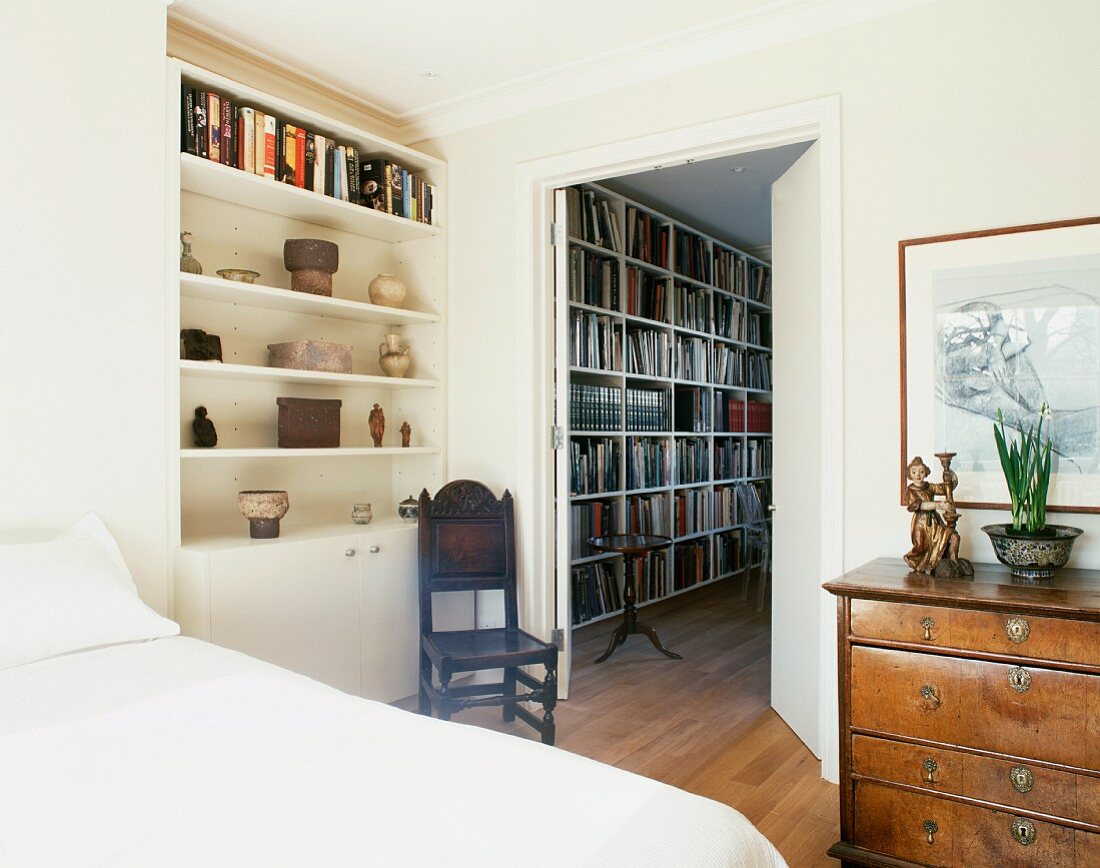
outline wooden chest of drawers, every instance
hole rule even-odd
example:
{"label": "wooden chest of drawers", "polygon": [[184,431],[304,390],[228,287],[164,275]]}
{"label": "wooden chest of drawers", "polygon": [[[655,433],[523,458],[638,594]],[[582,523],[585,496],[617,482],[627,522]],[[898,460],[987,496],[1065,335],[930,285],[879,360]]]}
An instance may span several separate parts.
{"label": "wooden chest of drawers", "polygon": [[1100,866],[1100,572],[1064,570],[1045,586],[1017,584],[1003,567],[978,565],[973,580],[942,580],[911,573],[902,561],[882,559],[823,586],[838,597],[841,790],[841,840],[828,851],[846,866]]}

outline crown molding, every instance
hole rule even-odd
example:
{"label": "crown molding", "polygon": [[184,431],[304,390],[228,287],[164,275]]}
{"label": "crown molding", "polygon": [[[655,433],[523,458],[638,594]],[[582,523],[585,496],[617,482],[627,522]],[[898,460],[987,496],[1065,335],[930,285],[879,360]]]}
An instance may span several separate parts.
{"label": "crown molding", "polygon": [[[196,46],[205,51],[228,57],[255,69],[264,75],[283,80],[362,115],[367,120],[393,129],[401,124],[397,116],[362,96],[349,92],[291,65],[273,59],[262,52],[181,15],[169,7],[168,16],[168,33],[170,39],[175,39],[186,45]],[[181,52],[182,59],[189,59],[185,52]]]}
{"label": "crown molding", "polygon": [[397,114],[395,123],[400,138],[405,141],[427,139],[490,123],[557,104],[668,75],[927,4],[933,0],[777,0],[762,7],[662,37],[522,77],[458,97]]}

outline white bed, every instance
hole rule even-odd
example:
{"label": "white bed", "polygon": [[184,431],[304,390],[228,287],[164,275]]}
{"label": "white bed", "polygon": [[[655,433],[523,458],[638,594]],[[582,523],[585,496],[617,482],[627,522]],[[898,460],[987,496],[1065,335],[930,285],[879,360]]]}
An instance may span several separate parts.
{"label": "white bed", "polygon": [[745,818],[729,807],[534,741],[423,717],[342,693],[306,678],[198,640],[170,636],[62,654],[13,665],[0,659],[0,865],[265,865],[518,865],[782,866],[782,858]]}

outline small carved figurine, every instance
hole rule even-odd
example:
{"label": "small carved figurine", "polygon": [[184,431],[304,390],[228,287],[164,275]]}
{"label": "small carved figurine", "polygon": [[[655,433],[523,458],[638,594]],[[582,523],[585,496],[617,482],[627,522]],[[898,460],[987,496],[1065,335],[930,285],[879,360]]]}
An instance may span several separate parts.
{"label": "small carved figurine", "polygon": [[401,434],[402,442],[401,444],[403,448],[408,448],[410,444],[412,429],[408,422],[404,421],[401,426],[400,430]]}
{"label": "small carved figurine", "polygon": [[186,360],[222,362],[222,350],[219,336],[207,333],[200,329],[182,329],[180,333],[181,345],[181,358]]}
{"label": "small carved figurine", "polygon": [[[958,484],[958,478],[949,465],[955,453],[937,453],[943,469],[943,482],[931,483],[926,480],[931,472],[918,455],[908,464],[907,510],[912,513],[911,530],[912,549],[903,557],[913,571],[929,574],[941,578],[956,578],[973,575],[973,567],[969,561],[959,556],[960,537],[956,527],[959,516],[955,508],[953,493]],[[944,497],[942,501],[936,501],[937,495]]]}
{"label": "small carved figurine", "polygon": [[379,404],[375,403],[369,414],[368,421],[370,433],[375,447],[381,447],[385,426],[385,418],[384,413]]}
{"label": "small carved figurine", "polygon": [[203,406],[198,406],[194,410],[195,417],[192,424],[194,435],[194,446],[202,448],[211,448],[217,445],[217,435],[214,424],[207,417],[207,409]]}

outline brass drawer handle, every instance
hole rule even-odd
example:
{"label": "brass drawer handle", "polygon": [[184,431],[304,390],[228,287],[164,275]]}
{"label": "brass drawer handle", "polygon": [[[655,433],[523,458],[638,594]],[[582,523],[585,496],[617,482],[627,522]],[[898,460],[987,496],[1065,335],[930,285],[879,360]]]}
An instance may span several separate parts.
{"label": "brass drawer handle", "polygon": [[942,703],[936,692],[936,688],[927,684],[920,687],[920,696],[931,704],[932,710],[938,709]]}
{"label": "brass drawer handle", "polygon": [[1010,780],[1014,789],[1020,793],[1028,793],[1033,787],[1034,781],[1032,772],[1027,768],[1023,766],[1014,766],[1010,771]]}
{"label": "brass drawer handle", "polygon": [[925,617],[921,619],[920,624],[924,631],[923,641],[932,641],[931,631],[935,626],[935,619],[931,617]]}
{"label": "brass drawer handle", "polygon": [[[923,826],[926,836],[927,843],[930,845],[934,845],[934,835],[938,833],[939,829],[938,824],[935,820],[929,819],[924,821]],[[1015,836],[1015,824],[1012,831]]]}
{"label": "brass drawer handle", "polygon": [[1028,846],[1036,842],[1037,834],[1034,824],[1025,819],[1019,818],[1014,818],[1011,827],[1012,836],[1016,842],[1024,846]]}
{"label": "brass drawer handle", "polygon": [[1008,681],[1011,688],[1018,693],[1023,693],[1029,691],[1032,681],[1032,675],[1024,669],[1019,667],[1015,667],[1008,672]]}
{"label": "brass drawer handle", "polygon": [[1010,642],[1017,644],[1023,643],[1029,638],[1030,632],[1030,626],[1028,621],[1023,618],[1010,618],[1006,623],[1005,628],[1007,636]]}
{"label": "brass drawer handle", "polygon": [[922,766],[925,773],[922,776],[922,781],[929,786],[935,784],[934,773],[938,770],[938,765],[935,759],[929,757],[923,761]]}

